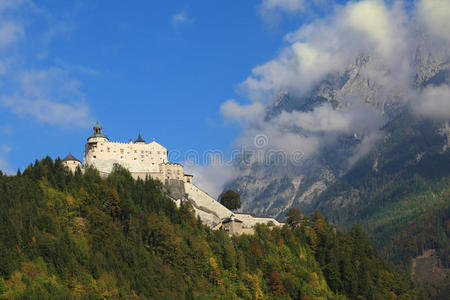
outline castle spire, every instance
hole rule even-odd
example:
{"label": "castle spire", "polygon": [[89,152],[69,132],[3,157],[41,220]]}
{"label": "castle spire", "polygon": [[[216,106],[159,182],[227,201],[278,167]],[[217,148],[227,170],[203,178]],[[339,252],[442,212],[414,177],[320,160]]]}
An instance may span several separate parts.
{"label": "castle spire", "polygon": [[145,140],[141,137],[140,130],[138,136],[138,137],[135,142],[136,143],[145,143]]}

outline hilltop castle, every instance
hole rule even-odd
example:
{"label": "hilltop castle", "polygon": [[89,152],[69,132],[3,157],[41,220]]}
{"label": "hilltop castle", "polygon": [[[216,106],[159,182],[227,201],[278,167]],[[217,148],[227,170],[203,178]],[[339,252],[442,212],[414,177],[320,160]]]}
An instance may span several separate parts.
{"label": "hilltop castle", "polygon": [[231,234],[251,233],[254,225],[258,223],[272,224],[276,226],[281,226],[279,222],[272,218],[256,218],[247,214],[235,214],[192,183],[193,175],[185,174],[182,164],[168,162],[168,150],[160,144],[154,141],[146,143],[139,133],[138,137],[133,143],[131,139],[128,143],[110,142],[107,136],[102,132],[102,128],[97,121],[93,129],[93,134],[88,137],[84,154],[83,163],[70,154],[62,161],[64,165],[73,172],[79,167],[83,172],[85,167],[93,167],[97,169],[102,177],[107,177],[116,163],[129,170],[134,179],[144,179],[148,177],[161,181],[169,192],[170,197],[179,205],[182,201],[190,201],[196,213],[204,223],[215,229],[222,229]]}

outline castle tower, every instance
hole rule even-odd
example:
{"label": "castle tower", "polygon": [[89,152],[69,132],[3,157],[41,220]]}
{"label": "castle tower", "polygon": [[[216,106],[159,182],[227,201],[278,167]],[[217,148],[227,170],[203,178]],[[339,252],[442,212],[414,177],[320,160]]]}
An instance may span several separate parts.
{"label": "castle tower", "polygon": [[109,141],[107,137],[107,136],[102,133],[102,128],[97,121],[94,127],[93,128],[93,133],[88,139],[88,144],[100,142],[105,142]]}
{"label": "castle tower", "polygon": [[139,131],[138,137],[135,142],[137,145],[137,143],[141,143],[145,144],[146,142],[145,141],[141,136],[140,132]]}
{"label": "castle tower", "polygon": [[97,121],[93,128],[93,132],[91,136],[88,137],[87,142],[85,146],[85,152],[83,164],[85,167],[91,165],[92,165],[93,161],[97,158],[97,150],[99,145],[103,145],[104,143],[108,143],[109,141],[108,137],[102,133],[102,128],[98,122],[99,121]]}
{"label": "castle tower", "polygon": [[81,169],[81,162],[69,153],[62,161],[63,166],[67,167],[73,174],[79,166]]}

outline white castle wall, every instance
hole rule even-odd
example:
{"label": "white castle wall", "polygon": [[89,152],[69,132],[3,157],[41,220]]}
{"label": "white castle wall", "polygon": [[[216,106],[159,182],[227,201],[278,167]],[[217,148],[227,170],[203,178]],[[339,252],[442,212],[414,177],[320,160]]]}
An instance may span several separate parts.
{"label": "white castle wall", "polygon": [[211,227],[212,227],[220,223],[221,221],[222,220],[215,215],[211,213],[203,211],[204,210],[199,209],[194,206],[194,209],[196,216],[199,216],[203,223],[208,226]]}
{"label": "white castle wall", "polygon": [[213,198],[205,192],[193,184],[185,182],[184,186],[185,188],[185,193],[188,194],[188,198],[193,200],[196,206],[200,208],[204,208],[215,213],[219,218],[226,218],[231,216],[234,213],[228,209]]}
{"label": "white castle wall", "polygon": [[275,226],[280,226],[284,225],[273,218],[258,217],[254,217],[248,214],[234,214],[236,218],[242,221],[243,221],[243,227],[246,228],[250,228],[254,226],[259,223],[262,224],[267,224],[271,223]]}
{"label": "white castle wall", "polygon": [[154,141],[150,143],[133,143],[131,140],[129,143],[109,142],[106,138],[100,137],[90,137],[85,147],[84,166],[92,166],[101,172],[106,173],[111,173],[114,164],[119,164],[130,171],[130,172],[135,179],[139,178],[144,179],[147,175],[164,183],[166,179],[173,179],[182,181],[187,180],[184,175],[184,170],[182,165],[175,163],[169,163],[168,158],[167,149],[158,143]]}
{"label": "white castle wall", "polygon": [[104,138],[90,138],[85,148],[84,165],[88,165],[93,166],[100,171],[107,172],[111,172],[113,165],[117,163],[130,170],[130,172],[147,173],[155,173],[160,172],[160,164],[168,163],[167,154],[167,149],[158,143],[154,141],[148,144],[142,143],[134,143],[130,141],[130,143],[110,142]]}

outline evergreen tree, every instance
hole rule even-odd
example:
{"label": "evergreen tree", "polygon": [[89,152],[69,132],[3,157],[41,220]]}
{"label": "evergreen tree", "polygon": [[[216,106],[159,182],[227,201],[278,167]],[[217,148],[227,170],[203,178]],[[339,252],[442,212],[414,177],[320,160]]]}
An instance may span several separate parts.
{"label": "evergreen tree", "polygon": [[226,207],[231,210],[235,210],[240,208],[241,206],[241,202],[240,195],[236,192],[230,189],[223,193],[219,196],[220,202],[220,203]]}

